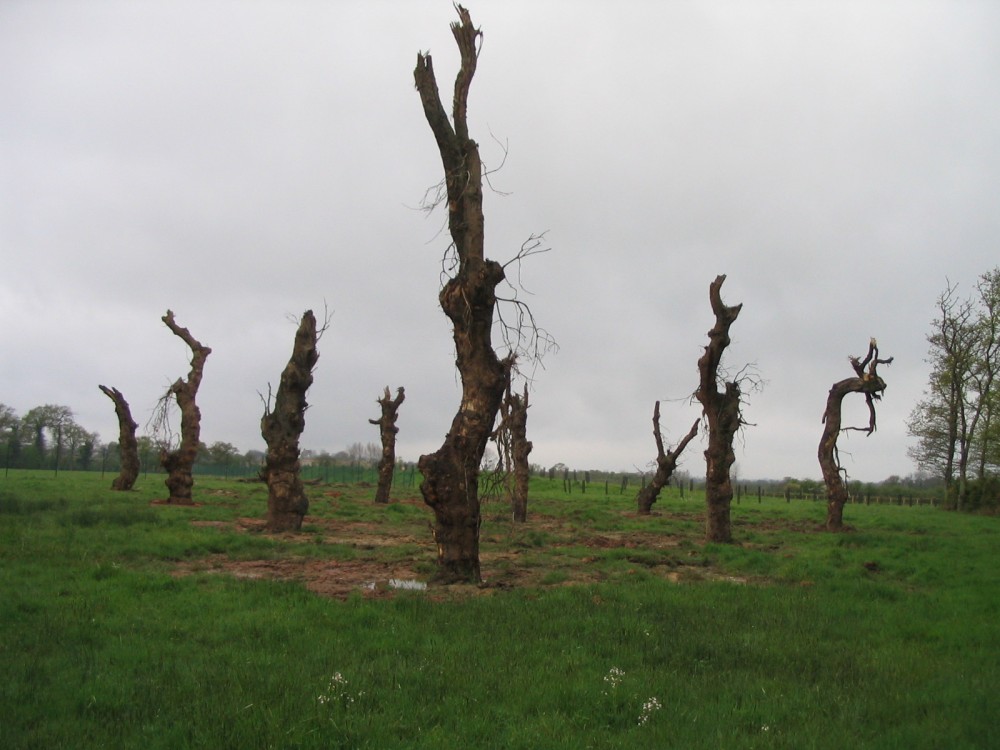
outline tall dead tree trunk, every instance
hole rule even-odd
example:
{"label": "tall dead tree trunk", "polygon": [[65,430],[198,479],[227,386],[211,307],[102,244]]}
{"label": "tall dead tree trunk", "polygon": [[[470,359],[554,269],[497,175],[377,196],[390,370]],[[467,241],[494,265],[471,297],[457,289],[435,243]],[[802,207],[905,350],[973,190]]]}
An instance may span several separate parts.
{"label": "tall dead tree trunk", "polygon": [[698,363],[701,381],[695,395],[703,407],[703,412],[708,424],[708,447],[705,452],[706,464],[706,503],[707,509],[706,540],[712,542],[732,542],[730,509],[733,493],[730,469],[735,460],[733,440],[742,423],[740,404],[741,391],[738,381],[724,383],[724,389],[720,392],[718,371],[724,351],[730,343],[729,329],[740,313],[743,305],[725,306],[721,298],[721,287],[727,276],[719,274],[710,286],[710,303],[717,322],[708,333],[710,341]]}
{"label": "tall dead tree trunk", "polygon": [[[857,376],[836,382],[830,390],[823,418],[824,428],[818,451],[818,457],[827,489],[827,515],[826,528],[830,531],[840,531],[843,527],[843,508],[848,499],[848,491],[841,475],[844,471],[839,462],[837,441],[841,432],[849,430],[862,431],[868,436],[876,430],[875,401],[879,400],[886,387],[886,383],[877,373],[878,364],[891,364],[893,358],[879,360],[877,342],[873,337],[870,341],[867,356],[862,360],[853,356],[848,358]],[[849,393],[864,393],[869,411],[869,423],[867,427],[842,427],[842,401]]]}
{"label": "tall dead tree trunk", "polygon": [[452,323],[457,365],[462,381],[462,401],[440,450],[420,457],[417,465],[424,478],[421,487],[422,496],[435,515],[434,535],[438,554],[437,582],[480,581],[479,538],[481,516],[478,484],[480,465],[510,374],[513,357],[497,358],[491,339],[496,303],[496,286],[505,279],[503,267],[484,254],[484,220],[482,208],[482,167],[477,143],[469,136],[466,116],[469,88],[476,69],[480,31],[473,26],[468,10],[456,5],[460,20],[450,26],[462,59],[454,87],[452,122],[441,102],[430,55],[419,53],[413,75],[427,121],[433,133],[443,162],[448,206],[448,222],[457,264],[454,276],[445,283],[439,294],[440,305]]}
{"label": "tall dead tree trunk", "polygon": [[316,318],[310,309],[303,314],[295,336],[292,355],[282,374],[272,410],[269,395],[261,421],[261,433],[268,447],[262,474],[268,486],[268,510],[266,528],[271,532],[299,531],[309,506],[300,474],[299,439],[305,428],[306,394],[313,381],[313,369],[319,357],[317,349],[318,336]]}
{"label": "tall dead tree trunk", "polygon": [[640,514],[649,514],[663,487],[667,485],[676,467],[678,459],[687,445],[697,434],[700,420],[696,420],[687,434],[672,451],[665,452],[659,421],[660,415],[660,402],[656,400],[653,416],[654,436],[657,448],[657,468],[649,484],[642,488],[637,497],[637,509]]}
{"label": "tall dead tree trunk", "polygon": [[138,453],[138,442],[136,436],[136,430],[138,426],[131,414],[129,405],[121,392],[116,388],[99,385],[99,389],[113,401],[118,419],[120,432],[119,441],[120,463],[120,471],[118,476],[113,480],[111,488],[117,491],[127,491],[132,489],[140,471],[140,463]]}
{"label": "tall dead tree trunk", "polygon": [[523,394],[512,393],[509,381],[501,407],[502,422],[495,432],[501,459],[508,473],[507,483],[513,521],[522,523],[527,521],[527,508],[530,479],[530,467],[528,458],[533,447],[532,442],[527,439],[527,411],[529,407],[528,386],[525,382]]}
{"label": "tall dead tree trunk", "polygon": [[169,492],[167,502],[171,504],[192,504],[193,468],[197,455],[200,438],[200,426],[201,414],[196,402],[196,397],[202,378],[205,361],[212,350],[195,339],[188,330],[177,325],[172,311],[168,310],[162,320],[173,333],[184,341],[192,351],[191,367],[187,380],[179,378],[171,385],[164,399],[175,398],[181,414],[180,443],[177,449],[170,451],[165,448],[161,450],[160,462],[167,474],[165,482]]}
{"label": "tall dead tree trunk", "polygon": [[403,387],[397,388],[397,395],[395,399],[391,397],[389,387],[385,386],[384,396],[376,401],[381,407],[381,415],[379,419],[369,419],[370,423],[379,427],[382,447],[382,452],[378,467],[378,481],[375,498],[375,503],[389,503],[390,494],[395,466],[395,452],[396,436],[399,430],[395,425],[398,415],[398,409],[405,398],[405,392]]}

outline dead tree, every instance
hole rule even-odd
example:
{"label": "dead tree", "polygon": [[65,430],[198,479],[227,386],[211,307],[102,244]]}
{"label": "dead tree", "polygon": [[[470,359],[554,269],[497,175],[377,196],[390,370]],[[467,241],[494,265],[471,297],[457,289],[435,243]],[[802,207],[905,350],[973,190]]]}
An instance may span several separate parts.
{"label": "dead tree", "polygon": [[435,516],[434,536],[438,555],[437,582],[480,581],[479,540],[481,513],[478,487],[480,466],[510,374],[513,354],[499,360],[493,348],[492,333],[497,298],[495,289],[505,278],[503,265],[485,257],[482,179],[482,165],[477,143],[468,135],[467,106],[469,88],[476,69],[481,32],[473,26],[468,10],[456,5],[460,20],[450,26],[460,53],[461,62],[454,86],[452,122],[441,102],[430,54],[418,53],[414,79],[426,119],[434,135],[443,164],[448,213],[448,222],[454,255],[453,273],[439,293],[439,304],[452,323],[457,365],[462,380],[462,400],[440,450],[419,457],[418,467],[424,477],[420,492]]}
{"label": "dead tree", "polygon": [[282,373],[272,409],[269,392],[261,422],[261,433],[267,445],[266,459],[261,474],[268,486],[268,508],[266,529],[273,532],[299,531],[309,506],[300,474],[299,439],[305,428],[306,394],[313,381],[313,370],[318,360],[317,342],[319,337],[316,319],[312,311],[308,310],[303,315],[296,333],[291,357]]}
{"label": "dead tree", "polygon": [[138,453],[138,442],[136,436],[137,424],[132,417],[129,405],[121,392],[116,388],[99,385],[99,389],[113,401],[118,419],[120,432],[119,438],[120,468],[119,475],[113,480],[111,489],[118,491],[127,491],[132,489],[140,471],[140,463]]}
{"label": "dead tree", "polygon": [[663,487],[667,485],[676,467],[678,459],[687,445],[697,434],[700,420],[696,420],[687,434],[674,449],[668,452],[665,451],[659,422],[660,414],[660,402],[656,400],[653,416],[653,432],[657,448],[656,470],[649,485],[644,486],[640,491],[637,497],[638,513],[643,514],[649,514]]}
{"label": "dead tree", "polygon": [[369,419],[370,424],[379,426],[382,448],[382,452],[378,467],[378,482],[375,498],[375,503],[389,503],[390,494],[395,466],[395,452],[396,436],[399,430],[395,425],[398,415],[398,409],[405,398],[405,392],[403,387],[397,388],[397,395],[394,400],[390,394],[390,389],[386,385],[383,397],[375,401],[381,406],[381,417],[377,419]]}
{"label": "dead tree", "polygon": [[501,468],[506,474],[507,493],[511,503],[512,517],[515,522],[525,522],[527,517],[527,506],[530,477],[530,468],[528,458],[533,446],[532,442],[527,439],[527,411],[529,407],[528,384],[525,383],[523,394],[512,393],[509,381],[501,405],[501,421],[494,433],[494,438],[497,442]]}
{"label": "dead tree", "polygon": [[161,449],[160,462],[167,474],[165,482],[169,492],[167,502],[171,504],[192,504],[193,466],[197,457],[200,435],[201,414],[196,402],[197,393],[202,379],[205,362],[212,349],[195,340],[188,330],[177,325],[172,311],[168,310],[162,320],[173,333],[184,341],[192,351],[191,367],[187,380],[178,377],[161,400],[161,411],[165,414],[171,396],[175,399],[180,411],[180,443],[174,451],[165,446]]}
{"label": "dead tree", "polygon": [[[876,430],[876,417],[875,402],[879,400],[887,385],[877,372],[878,364],[892,364],[893,358],[879,359],[876,339],[871,338],[867,354],[863,360],[852,356],[848,358],[857,376],[839,381],[830,389],[823,418],[824,429],[817,453],[827,491],[827,513],[826,528],[830,531],[840,531],[843,527],[843,508],[848,498],[847,488],[841,475],[847,473],[840,464],[837,441],[841,432],[853,430],[862,432],[869,436]],[[849,393],[864,393],[869,413],[869,423],[867,427],[842,427],[842,401]]]}
{"label": "dead tree", "polygon": [[716,319],[715,324],[708,334],[710,341],[698,363],[700,375],[700,383],[695,395],[701,404],[708,427],[708,446],[705,452],[706,464],[706,503],[707,509],[706,540],[712,542],[732,542],[730,509],[733,493],[730,469],[735,460],[733,441],[736,433],[743,424],[741,414],[741,393],[739,381],[724,382],[722,391],[719,390],[720,381],[719,368],[724,351],[730,343],[729,330],[741,311],[743,305],[727,306],[723,304],[720,290],[727,276],[719,274],[710,286],[710,303]]}

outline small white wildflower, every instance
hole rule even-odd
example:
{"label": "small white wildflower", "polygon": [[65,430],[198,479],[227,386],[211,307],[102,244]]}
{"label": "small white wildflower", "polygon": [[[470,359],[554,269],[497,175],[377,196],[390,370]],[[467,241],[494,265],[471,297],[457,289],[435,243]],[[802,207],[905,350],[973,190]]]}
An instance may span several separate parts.
{"label": "small white wildflower", "polygon": [[654,696],[645,702],[642,707],[642,712],[638,718],[638,725],[641,726],[645,725],[651,717],[654,711],[660,710],[662,706],[658,698]]}
{"label": "small white wildflower", "polygon": [[[617,667],[612,667],[602,680],[609,686],[612,691],[616,689],[621,682],[625,674],[624,671]],[[609,695],[608,689],[604,691],[602,691],[604,695]]]}
{"label": "small white wildflower", "polygon": [[620,683],[625,674],[624,671],[616,667],[612,667],[604,678],[604,681],[613,687],[617,687]]}
{"label": "small white wildflower", "polygon": [[[355,701],[355,697],[349,694],[347,690],[348,681],[339,671],[332,675],[326,692],[317,696],[317,702],[322,705],[339,702],[344,705],[350,705]],[[357,694],[359,698],[364,693]]]}

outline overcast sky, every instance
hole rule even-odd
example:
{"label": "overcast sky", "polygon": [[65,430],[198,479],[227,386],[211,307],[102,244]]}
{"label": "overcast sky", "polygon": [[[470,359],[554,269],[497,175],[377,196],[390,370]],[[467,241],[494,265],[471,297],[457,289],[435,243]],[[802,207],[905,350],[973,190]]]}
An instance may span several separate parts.
{"label": "overcast sky", "polygon": [[[912,472],[905,421],[928,380],[926,333],[947,278],[965,292],[1000,259],[1000,3],[985,2],[624,2],[468,0],[484,41],[469,103],[470,129],[489,168],[507,158],[485,199],[487,254],[504,263],[530,234],[544,232],[550,252],[525,262],[519,275],[536,318],[561,346],[535,373],[528,422],[533,462],[618,471],[646,465],[655,455],[650,419],[659,398],[667,441],[680,439],[700,412],[688,399],[698,383],[697,362],[713,323],[707,287],[724,272],[723,300],[744,305],[725,361],[734,370],[753,362],[766,387],[750,397],[736,459],[741,478],[820,477],[816,456],[826,395],[833,382],[853,375],[847,359],[877,336],[883,357],[894,356],[876,435],[842,437],[842,459],[852,478],[875,481]],[[259,392],[278,382],[302,311],[330,308],[302,446],[333,451],[378,439],[375,401],[385,385],[406,387],[397,454],[410,461],[440,445],[460,398],[449,325],[437,303],[446,216],[416,211],[425,190],[442,178],[440,159],[412,83],[416,53],[430,50],[440,87],[449,100],[458,57],[448,26],[457,16],[447,0],[296,2],[2,0],[0,17],[0,400],[20,413],[45,402],[71,406],[82,426],[117,440],[115,412],[97,384],[121,388],[142,426],[170,382],[188,373],[189,351],[159,320],[167,309],[211,349],[200,394],[204,440],[261,449]],[[703,443],[695,441],[681,467],[703,474]],[[859,396],[845,410],[851,424],[867,422]]]}

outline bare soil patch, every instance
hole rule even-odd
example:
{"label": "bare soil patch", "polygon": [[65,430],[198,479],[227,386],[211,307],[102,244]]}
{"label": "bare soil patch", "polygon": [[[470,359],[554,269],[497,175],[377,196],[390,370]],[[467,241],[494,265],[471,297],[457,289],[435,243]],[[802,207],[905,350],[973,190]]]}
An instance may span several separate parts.
{"label": "bare soil patch", "polygon": [[230,575],[242,579],[263,579],[301,582],[308,590],[320,595],[336,598],[345,598],[353,592],[360,592],[367,597],[378,597],[391,595],[397,590],[390,586],[390,581],[411,581],[417,578],[415,571],[407,563],[395,564],[370,560],[351,560],[347,561],[294,557],[266,560],[233,560],[224,555],[213,555],[206,558],[180,563],[174,568],[173,575],[181,576],[202,573],[214,573]]}
{"label": "bare soil patch", "polygon": [[[228,575],[242,579],[296,581],[318,595],[342,599],[354,594],[375,598],[395,596],[401,591],[391,583],[426,580],[434,565],[434,550],[428,531],[419,526],[404,529],[368,521],[351,521],[325,516],[306,517],[307,533],[268,533],[262,518],[239,517],[231,521],[192,520],[191,525],[267,537],[294,546],[279,557],[253,560],[233,559],[223,553],[178,563],[172,573],[178,576],[206,573]],[[594,584],[632,575],[651,574],[675,584],[714,580],[746,585],[751,581],[714,570],[697,551],[682,549],[683,536],[654,532],[630,531],[605,531],[582,534],[563,519],[538,515],[528,525],[508,531],[494,529],[483,534],[481,555],[483,583],[477,586],[431,587],[428,595],[434,598],[490,594],[511,589]],[[346,547],[351,550],[349,560],[340,552],[299,554],[295,549],[301,545]],[[628,550],[635,554],[616,555],[617,564],[609,565],[609,551]],[[325,493],[333,506],[338,502],[338,492]],[[543,541],[531,542],[534,534],[544,535]]]}

